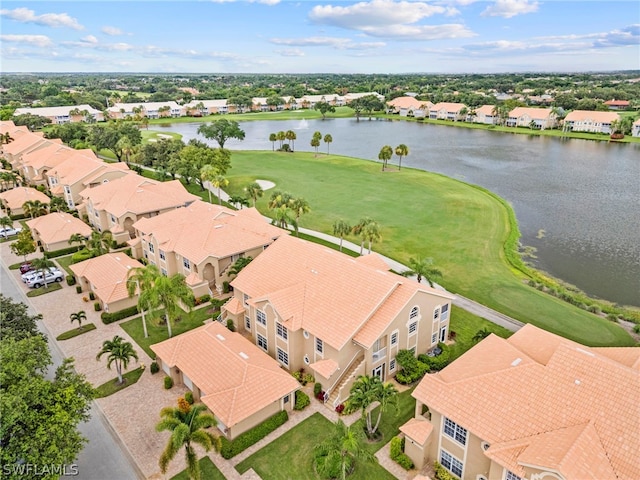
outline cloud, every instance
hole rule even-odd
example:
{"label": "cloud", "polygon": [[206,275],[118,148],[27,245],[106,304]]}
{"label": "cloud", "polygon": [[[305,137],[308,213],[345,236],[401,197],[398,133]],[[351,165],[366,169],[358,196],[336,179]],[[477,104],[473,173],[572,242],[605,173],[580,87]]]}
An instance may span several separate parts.
{"label": "cloud", "polygon": [[0,39],[4,42],[11,43],[16,43],[40,47],[49,47],[54,45],[50,38],[44,35],[21,35],[9,34],[7,35],[0,35]]}
{"label": "cloud", "polygon": [[85,28],[74,18],[65,13],[58,14],[54,13],[48,13],[40,15],[36,15],[34,11],[26,8],[15,8],[17,9],[10,10],[4,9],[0,10],[0,15],[22,23],[32,23],[45,26],[54,27],[65,27],[77,30],[81,30]]}
{"label": "cloud", "polygon": [[518,15],[537,12],[539,4],[535,1],[530,3],[530,0],[497,0],[494,4],[489,6],[482,12],[481,16],[498,16],[506,18],[511,18]]}
{"label": "cloud", "polygon": [[210,0],[214,3],[233,3],[243,1],[247,3],[258,3],[268,5],[274,5],[278,4],[282,0]]}
{"label": "cloud", "polygon": [[131,51],[135,49],[135,47],[129,44],[122,42],[109,44],[99,43],[96,37],[90,35],[78,41],[71,41],[61,42],[60,45],[69,48],[88,48],[103,51],[119,51],[117,52]]}
{"label": "cloud", "polygon": [[305,56],[304,52],[298,49],[286,49],[282,50],[276,50],[275,53],[285,57],[301,57]]}
{"label": "cloud", "polygon": [[268,41],[277,45],[283,45],[301,47],[328,47],[340,50],[360,50],[384,47],[386,44],[383,42],[355,42],[352,40],[347,38],[329,37],[309,37],[305,38],[291,39],[273,38]]}
{"label": "cloud", "polygon": [[117,36],[124,35],[124,32],[120,29],[116,27],[110,26],[103,26],[101,29],[102,33],[103,33],[109,36]]}
{"label": "cloud", "polygon": [[82,38],[81,41],[92,44],[96,44],[98,43],[98,39],[95,36],[91,35],[87,35],[87,36]]}
{"label": "cloud", "polygon": [[640,45],[640,24],[634,24],[619,30],[614,30],[610,32],[604,33],[599,36],[594,43],[594,47],[599,48],[603,48],[619,46],[634,45]]}

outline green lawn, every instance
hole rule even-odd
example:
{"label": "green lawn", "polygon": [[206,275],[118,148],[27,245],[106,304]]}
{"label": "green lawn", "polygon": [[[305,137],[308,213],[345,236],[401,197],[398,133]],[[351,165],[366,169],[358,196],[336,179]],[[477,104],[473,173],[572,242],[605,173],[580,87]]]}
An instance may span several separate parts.
{"label": "green lawn", "polygon": [[[633,339],[619,326],[526,285],[524,275],[513,268],[507,261],[504,245],[518,236],[512,224],[513,212],[505,201],[485,190],[441,175],[408,168],[398,171],[380,172],[380,163],[339,156],[301,152],[291,153],[234,151],[227,190],[232,195],[242,195],[244,186],[256,179],[271,180],[281,189],[306,198],[312,211],[301,218],[301,226],[331,234],[333,221],[342,218],[353,224],[366,215],[375,218],[382,227],[382,242],[373,246],[375,250],[403,263],[417,255],[433,257],[436,265],[444,272],[443,286],[524,322],[529,322],[584,344],[593,346],[634,345]],[[256,203],[259,210],[268,215],[267,203],[270,191]]]}
{"label": "green lawn", "polygon": [[139,367],[123,374],[124,384],[117,384],[117,377],[95,388],[95,398],[103,398],[111,395],[127,387],[136,383],[145,371],[142,367]]}
{"label": "green lawn", "polygon": [[96,327],[92,322],[87,324],[83,324],[81,328],[77,327],[65,332],[64,332],[56,337],[56,340],[60,341],[69,339],[96,329]]}
{"label": "green lawn", "polygon": [[31,298],[35,297],[54,292],[63,288],[59,282],[54,282],[38,288],[32,289],[26,293],[26,296]]}
{"label": "green lawn", "polygon": [[450,331],[456,332],[456,343],[450,346],[450,359],[453,360],[461,355],[474,345],[473,337],[479,330],[486,329],[503,338],[507,338],[513,333],[505,328],[491,322],[466,311],[454,305],[452,308],[450,323]]}
{"label": "green lawn", "polygon": [[68,255],[66,256],[58,257],[53,260],[54,262],[58,263],[59,266],[66,271],[68,275],[74,275],[70,268],[68,267],[73,263],[72,260],[72,255]]}
{"label": "green lawn", "polygon": [[[149,336],[145,339],[141,315],[120,324],[120,325],[133,339],[151,358],[155,358],[155,354],[149,347],[168,338],[168,331],[166,325],[158,325],[157,320],[150,319],[147,314],[147,327]],[[213,308],[210,304],[198,309],[194,309],[191,313],[183,313],[179,321],[173,323],[172,328],[173,337],[175,336],[203,325],[204,320],[212,318],[212,314],[206,312]]]}
{"label": "green lawn", "polygon": [[[210,459],[209,457],[204,457],[199,460],[201,475],[201,480],[225,480],[224,476]],[[185,470],[172,477],[170,480],[191,480],[188,474]]]}

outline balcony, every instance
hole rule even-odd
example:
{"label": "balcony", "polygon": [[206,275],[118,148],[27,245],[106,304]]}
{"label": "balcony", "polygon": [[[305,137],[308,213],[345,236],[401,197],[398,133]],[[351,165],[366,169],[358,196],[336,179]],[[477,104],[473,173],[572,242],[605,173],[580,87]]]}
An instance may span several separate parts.
{"label": "balcony", "polygon": [[377,351],[373,352],[372,359],[372,360],[374,363],[386,357],[386,347],[383,348]]}

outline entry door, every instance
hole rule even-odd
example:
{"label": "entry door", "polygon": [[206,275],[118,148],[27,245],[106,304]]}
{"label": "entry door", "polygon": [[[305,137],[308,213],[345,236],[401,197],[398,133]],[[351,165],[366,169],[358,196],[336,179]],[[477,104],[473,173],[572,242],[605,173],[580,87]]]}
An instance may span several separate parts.
{"label": "entry door", "polygon": [[440,342],[445,342],[446,340],[446,334],[447,330],[446,326],[440,329]]}
{"label": "entry door", "polygon": [[373,369],[372,375],[375,377],[379,377],[381,381],[384,381],[385,377],[385,363],[382,364]]}

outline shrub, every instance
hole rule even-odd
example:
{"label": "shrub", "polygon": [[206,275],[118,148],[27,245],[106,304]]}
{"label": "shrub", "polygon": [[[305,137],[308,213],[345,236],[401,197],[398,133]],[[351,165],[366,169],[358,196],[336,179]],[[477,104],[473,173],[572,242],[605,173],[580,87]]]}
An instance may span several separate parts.
{"label": "shrub", "polygon": [[67,285],[72,286],[76,284],[76,281],[75,276],[71,275],[67,275],[66,277],[66,281]]}
{"label": "shrub", "polygon": [[342,403],[337,406],[336,406],[335,410],[338,414],[342,414],[345,408],[345,405]]}
{"label": "shrub", "polygon": [[429,366],[416,358],[413,352],[409,350],[399,350],[396,356],[396,359],[400,369],[396,376],[397,381],[404,384],[410,384],[420,379],[423,375],[429,371]]}
{"label": "shrub", "polygon": [[640,334],[640,324],[639,326],[638,324],[633,327],[633,331],[638,334]]}
{"label": "shrub", "polygon": [[100,311],[102,310],[102,306],[100,302],[96,301],[94,304],[94,310],[96,311]]}
{"label": "shrub", "polygon": [[535,280],[531,279],[528,281],[528,285],[532,287],[536,287],[537,286],[537,282]]}
{"label": "shrub", "polygon": [[82,288],[79,284],[77,287],[76,285],[76,293],[80,294],[81,292],[82,294]]}
{"label": "shrub", "polygon": [[227,319],[226,325],[229,330],[233,332],[235,331],[235,326],[232,319]]}
{"label": "shrub", "polygon": [[406,470],[411,470],[414,466],[414,464],[410,458],[404,452],[404,446],[405,440],[403,438],[397,437],[392,438],[390,445],[390,457],[403,468]]}
{"label": "shrub", "polygon": [[312,383],[315,382],[315,379],[313,375],[309,373],[304,373],[302,379],[303,385],[308,383]]}
{"label": "shrub", "polygon": [[302,410],[310,404],[310,400],[308,395],[304,392],[300,390],[296,392],[296,398],[294,408],[296,410]]}
{"label": "shrub", "polygon": [[55,258],[67,255],[78,252],[80,248],[84,248],[82,247],[77,245],[70,247],[50,252],[46,252],[44,253],[44,257],[48,259]]}
{"label": "shrub", "polygon": [[600,314],[601,312],[601,308],[597,305],[591,305],[588,307],[588,311],[595,314]]}
{"label": "shrub", "polygon": [[208,302],[211,300],[211,296],[208,294],[206,294],[202,296],[195,299],[195,305],[200,305]]}
{"label": "shrub", "polygon": [[325,391],[321,390],[318,394],[315,395],[318,400],[322,402],[324,402]]}
{"label": "shrub", "polygon": [[288,420],[288,415],[286,411],[281,411],[276,414],[247,432],[245,432],[232,441],[227,440],[225,437],[221,437],[221,455],[226,459],[230,459],[256,443],[283,424]]}
{"label": "shrub", "polygon": [[94,292],[90,291],[89,294],[89,299],[93,301],[94,299],[95,301],[95,296]]}
{"label": "shrub", "polygon": [[322,390],[322,386],[321,383],[318,382],[314,384],[314,396],[317,396],[320,391]]}
{"label": "shrub", "polygon": [[437,480],[455,480],[458,478],[457,477],[453,475],[441,465],[436,461],[435,463],[434,461],[434,468]]}
{"label": "shrub", "polygon": [[419,355],[419,360],[423,363],[428,366],[429,371],[438,371],[442,369],[447,366],[450,360],[450,350],[448,346],[443,343],[439,343],[438,346],[442,350],[441,354],[435,357],[430,357],[424,354]]}
{"label": "shrub", "polygon": [[184,396],[185,400],[191,405],[193,405],[194,401],[193,393],[191,391],[187,391]]}
{"label": "shrub", "polygon": [[299,371],[296,371],[292,373],[292,375],[293,377],[300,382],[302,382],[302,378],[303,374]]}
{"label": "shrub", "polygon": [[159,372],[159,366],[157,362],[155,361],[153,361],[150,365],[150,370],[151,374],[155,374]]}
{"label": "shrub", "polygon": [[133,306],[128,308],[111,313],[103,312],[101,315],[102,322],[105,324],[109,324],[114,322],[138,314],[137,306]]}
{"label": "shrub", "polygon": [[223,293],[229,293],[230,289],[230,286],[228,281],[224,281],[223,284]]}
{"label": "shrub", "polygon": [[165,376],[164,379],[164,388],[167,389],[167,390],[172,388],[173,386],[173,381],[171,377],[167,376]]}
{"label": "shrub", "polygon": [[82,249],[73,254],[71,258],[72,258],[72,263],[78,263],[85,260],[92,258],[95,256],[93,252],[89,250],[85,249]]}
{"label": "shrub", "polygon": [[617,322],[618,318],[618,315],[613,313],[611,313],[607,315],[607,320],[615,322]]}

